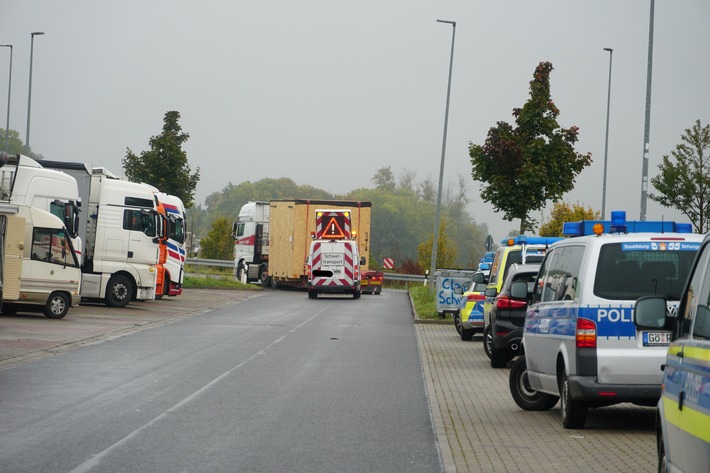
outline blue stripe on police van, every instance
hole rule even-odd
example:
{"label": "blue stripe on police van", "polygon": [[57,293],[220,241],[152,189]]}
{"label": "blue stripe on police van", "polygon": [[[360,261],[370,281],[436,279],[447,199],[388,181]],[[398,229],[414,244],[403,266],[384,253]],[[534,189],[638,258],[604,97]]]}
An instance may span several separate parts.
{"label": "blue stripe on police van", "polygon": [[538,334],[566,336],[574,336],[576,329],[576,317],[586,318],[593,321],[597,324],[597,338],[636,340],[636,328],[633,322],[633,304],[623,304],[612,306],[588,305],[584,307],[565,305],[541,308],[536,316],[527,318],[524,330],[533,334]]}

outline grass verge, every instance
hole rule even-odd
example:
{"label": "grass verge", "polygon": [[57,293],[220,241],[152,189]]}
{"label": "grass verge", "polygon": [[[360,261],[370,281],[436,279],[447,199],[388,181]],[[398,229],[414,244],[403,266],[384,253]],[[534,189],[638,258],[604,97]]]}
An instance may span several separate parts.
{"label": "grass verge", "polygon": [[409,291],[417,314],[421,319],[438,319],[439,317],[436,309],[436,305],[434,293],[429,290],[429,288],[422,285],[418,285],[409,287]]}

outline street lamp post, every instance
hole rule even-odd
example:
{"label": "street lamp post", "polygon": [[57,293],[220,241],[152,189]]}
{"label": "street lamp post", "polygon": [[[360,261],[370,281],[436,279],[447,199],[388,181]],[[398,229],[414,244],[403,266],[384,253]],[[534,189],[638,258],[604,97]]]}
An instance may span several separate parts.
{"label": "street lamp post", "polygon": [[646,221],[647,202],[648,192],[648,169],[650,154],[650,124],[651,102],[653,47],[654,16],[655,0],[650,0],[649,36],[647,68],[646,100],[645,111],[644,140],[644,144],[642,164],[641,196],[640,211],[640,221]]}
{"label": "street lamp post", "polygon": [[613,49],[609,48],[604,48],[604,50],[609,52],[609,68],[608,91],[607,104],[606,127],[605,147],[604,162],[603,189],[601,217],[603,221],[605,218],[606,198],[607,180],[608,145],[609,129],[610,105],[611,78],[612,76],[612,61]]}
{"label": "street lamp post", "polygon": [[44,32],[31,32],[31,49],[30,62],[29,77],[28,100],[27,118],[26,135],[25,146],[28,153],[30,149],[30,127],[31,105],[32,80],[33,60],[33,51],[34,37],[37,35],[44,35]]}
{"label": "street lamp post", "polygon": [[0,45],[0,47],[6,47],[10,48],[10,56],[9,71],[8,88],[7,111],[6,130],[4,148],[5,151],[8,151],[9,137],[10,104],[11,98],[11,83],[12,73],[13,51],[13,45]]}
{"label": "street lamp post", "polygon": [[451,85],[453,59],[454,51],[456,21],[436,20],[437,22],[451,24],[452,26],[452,39],[447,92],[444,127],[439,179],[437,196],[434,232],[430,271],[430,290],[434,291],[434,279],[437,259],[438,239],[439,226],[441,210],[441,203],[445,157],[448,121],[449,108]]}

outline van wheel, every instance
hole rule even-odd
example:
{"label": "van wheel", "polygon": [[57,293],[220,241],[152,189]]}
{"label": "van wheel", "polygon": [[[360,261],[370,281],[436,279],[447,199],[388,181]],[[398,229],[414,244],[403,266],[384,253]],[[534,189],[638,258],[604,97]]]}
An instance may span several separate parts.
{"label": "van wheel", "polygon": [[460,315],[460,310],[454,313],[453,316],[455,328],[459,335],[461,335],[463,329],[462,326]]}
{"label": "van wheel", "polygon": [[565,428],[570,429],[583,429],[587,418],[588,406],[585,402],[571,399],[569,391],[569,381],[565,371],[563,371],[562,378],[560,385],[560,396],[562,423]]}
{"label": "van wheel", "polygon": [[511,395],[518,406],[523,409],[529,411],[543,411],[551,409],[557,402],[557,396],[539,392],[531,388],[528,379],[525,356],[520,356],[512,366],[509,378],[509,384]]}
{"label": "van wheel", "polygon": [[50,319],[62,319],[68,312],[70,304],[69,297],[64,293],[58,292],[54,292],[49,297],[43,309],[43,312],[46,317]]}
{"label": "van wheel", "polygon": [[118,274],[111,277],[106,290],[105,304],[110,307],[122,308],[127,306],[133,297],[133,290],[131,282],[126,276]]}
{"label": "van wheel", "polygon": [[492,359],[493,344],[492,331],[492,326],[490,323],[484,330],[483,336],[483,340],[484,350],[489,359]]}

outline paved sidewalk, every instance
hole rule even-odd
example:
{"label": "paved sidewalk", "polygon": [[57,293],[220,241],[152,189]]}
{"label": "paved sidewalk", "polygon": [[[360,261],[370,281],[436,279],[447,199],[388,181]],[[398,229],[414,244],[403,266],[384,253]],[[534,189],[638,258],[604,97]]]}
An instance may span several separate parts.
{"label": "paved sidewalk", "polygon": [[624,404],[590,411],[586,428],[582,430],[566,430],[561,426],[559,405],[547,412],[527,412],[518,408],[511,397],[508,386],[509,369],[492,369],[483,349],[481,337],[475,337],[472,342],[462,342],[451,324],[428,324],[416,323],[416,328],[422,365],[431,405],[432,415],[446,473],[487,472],[579,472],[600,471],[633,473],[655,471],[655,409]]}

